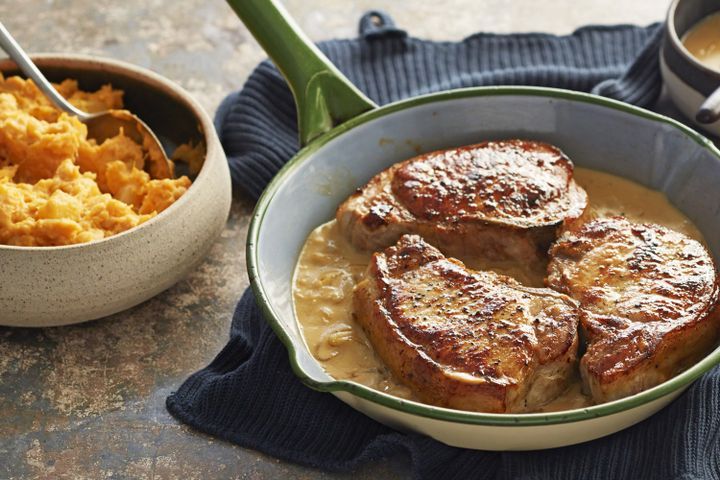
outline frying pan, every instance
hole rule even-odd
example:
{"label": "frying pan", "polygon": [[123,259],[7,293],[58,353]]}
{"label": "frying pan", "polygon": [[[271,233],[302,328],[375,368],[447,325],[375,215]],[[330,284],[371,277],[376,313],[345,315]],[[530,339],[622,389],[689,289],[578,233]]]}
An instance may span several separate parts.
{"label": "frying pan", "polygon": [[560,146],[578,165],[619,175],[661,191],[701,229],[715,258],[720,254],[720,201],[716,187],[720,181],[720,153],[709,140],[678,122],[655,113],[601,97],[558,89],[523,87],[488,87],[461,89],[422,96],[379,107],[357,90],[305,36],[282,8],[272,0],[228,0],[230,4],[285,76],[296,99],[301,149],[274,178],[258,201],[248,233],[247,260],[251,284],[265,317],[288,350],[293,371],[309,387],[331,393],[354,408],[391,427],[423,433],[452,446],[487,450],[520,450],[550,448],[583,442],[615,432],[649,417],[681,394],[693,381],[720,361],[720,348],[678,376],[658,386],[626,398],[586,408],[550,413],[516,414],[490,414],[453,410],[401,399],[350,381],[331,379],[309,352],[294,315],[291,288],[294,268],[307,235],[318,225],[332,219],[337,205],[372,176],[396,162],[417,154],[416,148],[427,151],[500,138],[521,137],[549,142]]}

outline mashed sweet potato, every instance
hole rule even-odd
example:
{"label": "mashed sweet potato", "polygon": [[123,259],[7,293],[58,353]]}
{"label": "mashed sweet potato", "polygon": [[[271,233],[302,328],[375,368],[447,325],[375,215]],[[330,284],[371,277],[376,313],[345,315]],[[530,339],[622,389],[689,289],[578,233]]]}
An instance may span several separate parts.
{"label": "mashed sweet potato", "polygon": [[[67,245],[101,239],[129,229],[153,217],[177,200],[192,183],[186,176],[170,179],[152,179],[144,169],[146,151],[122,132],[98,145],[94,140],[87,138],[87,129],[82,122],[54,107],[31,81],[15,77],[4,78],[0,73],[0,244],[27,246]],[[107,85],[92,93],[79,90],[76,80],[66,80],[55,86],[75,106],[90,112],[123,108],[122,92]],[[178,160],[191,162],[191,171],[204,156],[204,146],[183,145],[178,150]]]}

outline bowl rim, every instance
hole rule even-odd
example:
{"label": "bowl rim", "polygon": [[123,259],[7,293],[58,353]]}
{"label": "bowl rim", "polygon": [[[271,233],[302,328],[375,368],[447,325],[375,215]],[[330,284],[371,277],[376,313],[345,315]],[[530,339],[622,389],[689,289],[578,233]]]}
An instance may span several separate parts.
{"label": "bowl rim", "polygon": [[502,426],[538,426],[576,422],[616,414],[648,403],[670,394],[688,385],[720,362],[720,346],[690,368],[661,384],[631,396],[605,403],[577,409],[543,413],[503,414],[473,412],[444,408],[399,398],[348,380],[319,381],[303,370],[299,356],[301,352],[316,362],[303,343],[297,346],[278,319],[280,315],[273,310],[270,297],[260,280],[258,240],[264,217],[273,198],[288,176],[325,144],[349,130],[386,115],[418,106],[459,99],[494,96],[525,96],[567,100],[604,107],[673,127],[705,149],[709,150],[720,163],[720,150],[708,139],[696,131],[674,119],[623,102],[586,93],[545,87],[507,86],[491,86],[466,88],[424,95],[392,103],[365,113],[334,128],[300,150],[276,175],[263,192],[253,213],[247,236],[246,258],[251,286],[258,304],[264,316],[288,351],[289,359],[293,372],[308,386],[319,391],[337,393],[346,392],[372,402],[404,413],[447,422],[477,425]]}
{"label": "bowl rim", "polygon": [[[93,248],[117,242],[127,235],[132,235],[145,227],[150,227],[162,222],[177,211],[194,196],[200,185],[207,181],[210,164],[224,157],[218,143],[214,139],[215,135],[213,123],[206,111],[192,95],[175,82],[146,68],[124,61],[102,56],[82,54],[48,53],[31,53],[30,57],[40,68],[51,65],[56,68],[62,68],[66,63],[68,68],[84,66],[100,71],[106,69],[110,75],[120,72],[168,93],[176,101],[183,104],[193,113],[199,125],[206,147],[205,156],[202,167],[186,192],[166,209],[148,220],[132,228],[104,238],[76,244],[53,246],[20,246],[0,244],[0,252],[24,252],[28,254],[37,254],[41,252],[59,254],[72,250]],[[15,62],[6,57],[0,59],[0,74],[16,66]]]}
{"label": "bowl rim", "polygon": [[[665,25],[665,29],[672,45],[686,60],[690,62],[693,67],[696,68],[709,75],[720,78],[720,70],[713,69],[708,67],[702,63],[693,55],[687,49],[684,45],[679,36],[675,24],[675,13],[680,2],[686,0],[673,0],[668,9]],[[714,13],[720,13],[720,6],[719,9]],[[693,25],[693,27],[697,25],[698,22],[702,21],[702,19]]]}

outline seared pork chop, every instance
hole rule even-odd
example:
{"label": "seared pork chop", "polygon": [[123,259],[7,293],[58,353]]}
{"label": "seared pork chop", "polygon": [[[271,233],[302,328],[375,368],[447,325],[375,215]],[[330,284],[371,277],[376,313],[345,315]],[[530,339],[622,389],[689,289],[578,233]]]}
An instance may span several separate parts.
{"label": "seared pork chop", "polygon": [[399,163],[380,173],[338,207],[336,216],[340,229],[357,248],[375,251],[392,245],[402,234],[411,233],[418,234],[447,254],[461,257],[469,254],[494,260],[521,259],[528,261],[545,257],[549,245],[556,237],[556,229],[566,220],[578,218],[587,206],[587,195],[573,180],[573,163],[559,149],[546,143],[518,140],[485,143],[429,153]]}
{"label": "seared pork chop", "polygon": [[584,384],[596,402],[605,402],[634,394],[663,382],[699,360],[716,345],[720,323],[720,309],[716,309],[718,298],[718,279],[712,258],[700,243],[682,234],[654,224],[635,224],[622,217],[598,219],[564,233],[551,249],[547,285],[578,300],[582,307],[581,325],[588,343],[587,351],[581,359],[580,368]]}
{"label": "seared pork chop", "polygon": [[373,255],[364,280],[354,290],[354,309],[357,319],[367,333],[376,351],[400,381],[408,385],[421,400],[431,404],[465,410],[489,412],[520,412],[533,410],[553,399],[565,389],[576,368],[579,311],[575,302],[568,297],[548,289],[527,288],[508,277],[491,272],[469,270],[459,261],[445,256],[418,236],[405,234],[394,247]]}

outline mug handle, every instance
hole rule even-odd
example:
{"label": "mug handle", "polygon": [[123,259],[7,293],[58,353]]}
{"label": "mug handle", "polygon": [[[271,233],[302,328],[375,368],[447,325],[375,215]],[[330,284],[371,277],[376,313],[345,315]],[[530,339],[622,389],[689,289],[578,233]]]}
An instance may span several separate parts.
{"label": "mug handle", "polygon": [[701,105],[696,115],[696,119],[699,123],[706,124],[710,124],[720,120],[720,87],[718,87]]}
{"label": "mug handle", "polygon": [[300,142],[301,146],[308,145],[312,140],[342,123],[378,106],[350,82],[300,29],[284,8],[274,0],[227,0],[229,4],[273,61],[287,81],[293,94],[296,104]]}

